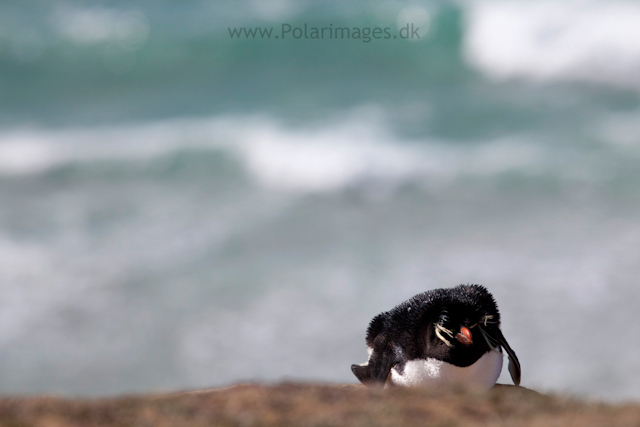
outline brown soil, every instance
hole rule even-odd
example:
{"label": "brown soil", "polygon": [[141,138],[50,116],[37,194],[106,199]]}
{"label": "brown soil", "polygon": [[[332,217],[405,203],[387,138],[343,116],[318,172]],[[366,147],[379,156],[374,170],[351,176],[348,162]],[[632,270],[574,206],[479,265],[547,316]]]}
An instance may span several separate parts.
{"label": "brown soil", "polygon": [[394,389],[388,390],[370,389],[357,385],[285,384],[272,386],[260,385],[240,385],[226,388],[184,393],[83,400],[52,397],[0,397],[0,427],[46,426],[50,427],[135,426],[163,427],[168,426],[367,426],[436,426],[440,427],[469,426],[640,426],[640,404],[609,405],[540,394],[527,389],[510,386],[498,386],[486,394],[460,390]]}

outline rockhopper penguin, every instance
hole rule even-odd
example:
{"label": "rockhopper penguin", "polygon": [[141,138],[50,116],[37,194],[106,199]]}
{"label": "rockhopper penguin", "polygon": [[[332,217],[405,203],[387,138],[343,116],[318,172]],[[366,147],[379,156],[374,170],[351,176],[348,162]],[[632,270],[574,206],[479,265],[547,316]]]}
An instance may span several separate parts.
{"label": "rockhopper penguin", "polygon": [[520,384],[521,368],[516,355],[507,342],[500,329],[500,315],[493,297],[482,285],[460,285],[453,288],[432,290],[417,295],[392,309],[373,318],[367,330],[366,341],[369,357],[367,364],[351,366],[353,373],[365,385],[396,385],[400,386],[458,384],[468,385],[479,388],[489,389],[495,384],[501,372],[504,348],[509,358],[509,371],[515,386]]}

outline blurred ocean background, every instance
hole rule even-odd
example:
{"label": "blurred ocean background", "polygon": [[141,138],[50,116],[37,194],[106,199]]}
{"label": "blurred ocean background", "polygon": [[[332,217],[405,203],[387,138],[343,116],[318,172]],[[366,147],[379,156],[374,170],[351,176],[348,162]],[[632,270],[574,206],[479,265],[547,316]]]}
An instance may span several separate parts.
{"label": "blurred ocean background", "polygon": [[[417,293],[464,283],[483,283],[495,295],[503,317],[503,332],[523,363],[523,386],[614,400],[640,398],[640,3],[629,1],[405,1],[219,0],[38,1],[4,0],[0,3],[0,392],[4,394],[45,393],[80,396],[216,387],[244,381],[301,381],[356,382],[349,365],[366,361],[364,334],[370,318]],[[420,40],[301,40],[230,39],[229,28],[283,25],[302,26],[390,27],[394,33],[410,22],[420,28]],[[511,383],[505,368],[500,382]]]}

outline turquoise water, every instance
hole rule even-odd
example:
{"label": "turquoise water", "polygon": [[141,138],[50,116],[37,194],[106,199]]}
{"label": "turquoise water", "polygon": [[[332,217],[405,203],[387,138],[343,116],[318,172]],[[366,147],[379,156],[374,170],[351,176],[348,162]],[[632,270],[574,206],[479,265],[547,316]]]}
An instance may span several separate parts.
{"label": "turquoise water", "polygon": [[[503,331],[523,364],[523,385],[543,390],[567,391],[611,399],[640,398],[637,317],[640,246],[640,86],[639,7],[625,2],[593,2],[588,5],[514,2],[321,3],[280,1],[260,2],[3,2],[0,8],[0,391],[4,393],[49,393],[95,395],[220,386],[241,381],[312,380],[354,382],[349,366],[365,361],[364,332],[371,317],[426,289],[481,282],[495,295],[503,316]],[[309,27],[388,28],[392,35],[409,23],[421,28],[420,40],[230,39],[229,27]]]}

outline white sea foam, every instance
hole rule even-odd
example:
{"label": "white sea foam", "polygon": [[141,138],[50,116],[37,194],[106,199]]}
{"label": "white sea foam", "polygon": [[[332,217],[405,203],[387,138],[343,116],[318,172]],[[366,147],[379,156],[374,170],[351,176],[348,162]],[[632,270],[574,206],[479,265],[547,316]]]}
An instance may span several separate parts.
{"label": "white sea foam", "polygon": [[467,24],[464,43],[464,52],[467,62],[495,79],[527,78],[539,81],[582,81],[603,83],[640,89],[640,3],[628,1],[610,1],[574,0],[559,2],[549,0],[537,1],[518,1],[488,0],[467,3]]}
{"label": "white sea foam", "polygon": [[0,347],[5,346],[14,339],[26,333],[33,325],[34,321],[41,321],[65,305],[81,304],[83,292],[119,280],[124,273],[123,267],[112,263],[106,264],[103,259],[88,256],[71,259],[59,254],[54,250],[35,243],[16,242],[0,234],[0,264],[4,266],[0,269],[0,291],[3,297],[0,301]]}
{"label": "white sea foam", "polygon": [[613,144],[619,149],[627,151],[637,151],[640,147],[640,111],[635,111],[611,114],[601,122],[596,124],[593,133],[599,136],[605,141]]}
{"label": "white sea foam", "polygon": [[260,186],[274,190],[311,192],[336,190],[368,181],[384,182],[391,185],[408,180],[418,180],[428,186],[440,186],[462,175],[489,175],[515,170],[525,173],[538,173],[543,170],[548,153],[542,144],[534,143],[531,137],[517,137],[458,145],[436,140],[403,140],[394,135],[378,114],[355,113],[349,117],[320,125],[297,128],[288,127],[270,117],[221,117],[206,119],[186,119],[112,127],[7,130],[0,132],[0,174],[8,175],[40,173],[67,164],[100,160],[145,160],[187,148],[223,150],[236,158]]}
{"label": "white sea foam", "polygon": [[128,49],[139,49],[146,43],[149,32],[149,24],[145,15],[138,11],[122,11],[115,9],[102,8],[98,7],[82,8],[72,7],[67,4],[58,4],[55,8],[50,20],[54,28],[61,37],[79,44],[92,44],[113,41]]}

